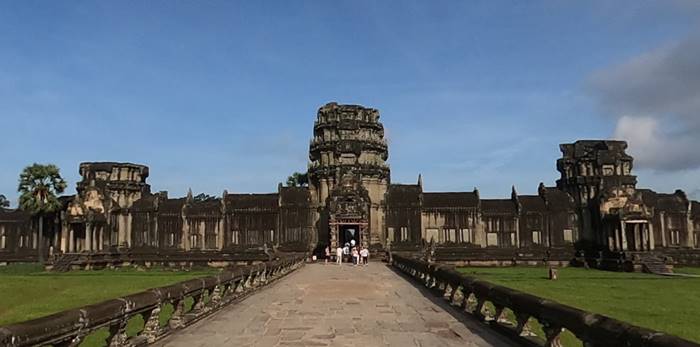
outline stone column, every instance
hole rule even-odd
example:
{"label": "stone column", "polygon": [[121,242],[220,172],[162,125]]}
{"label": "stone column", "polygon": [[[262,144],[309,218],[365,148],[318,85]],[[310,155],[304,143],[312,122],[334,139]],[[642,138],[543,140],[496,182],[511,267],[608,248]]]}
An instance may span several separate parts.
{"label": "stone column", "polygon": [[126,225],[126,216],[121,214],[119,214],[117,219],[118,229],[118,236],[116,242],[117,246],[122,246],[122,244],[126,242],[126,232],[127,234]]}
{"label": "stone column", "polygon": [[603,229],[608,242],[607,246],[610,251],[615,251],[616,245],[615,234],[608,223],[605,223]]}
{"label": "stone column", "polygon": [[92,251],[98,251],[98,244],[99,239],[98,230],[99,228],[96,224],[94,227],[93,225],[92,236],[92,243],[91,248],[92,246]]}
{"label": "stone column", "polygon": [[[224,246],[225,230],[225,218],[222,214],[222,216],[217,224],[216,235],[217,233],[217,246],[216,244],[217,249],[221,250]],[[280,228],[280,234],[281,235],[282,228]]]}
{"label": "stone column", "polygon": [[61,237],[60,248],[61,252],[65,253],[68,252],[68,234],[69,232],[67,223],[62,223],[61,228]]}
{"label": "stone column", "polygon": [[85,248],[88,252],[92,251],[92,236],[93,224],[91,223],[86,223],[85,228]]}
{"label": "stone column", "polygon": [[330,229],[330,241],[332,248],[333,249],[337,249],[338,245],[337,231],[338,229],[337,225],[333,225]]}
{"label": "stone column", "polygon": [[127,247],[131,248],[132,246],[132,216],[130,212],[126,217],[126,224],[127,222],[126,229],[126,239]]}
{"label": "stone column", "polygon": [[665,214],[662,210],[659,214],[660,223],[661,229],[661,235],[662,247],[666,247],[667,246],[667,242],[665,226],[666,224]]}
{"label": "stone column", "polygon": [[101,251],[102,249],[103,251],[104,239],[104,225],[100,225],[98,235],[98,245],[97,249]]}
{"label": "stone column", "polygon": [[69,228],[70,229],[69,233],[68,248],[69,252],[75,252],[75,237],[74,229],[73,225],[70,225]]}
{"label": "stone column", "polygon": [[646,229],[648,230],[649,240],[649,248],[650,250],[654,250],[655,246],[654,232],[653,225],[652,223],[647,223],[646,226],[647,226]]}
{"label": "stone column", "polygon": [[624,250],[628,250],[628,248],[626,236],[626,224],[623,219],[620,221],[621,239],[621,248],[624,252]]}
{"label": "stone column", "polygon": [[[514,246],[518,248],[520,247],[520,241],[519,243],[520,237],[520,223],[519,225],[520,219],[517,215],[516,217],[512,218],[515,225],[515,244]],[[545,235],[542,235],[544,230],[542,230],[540,234],[540,242],[541,242]]]}

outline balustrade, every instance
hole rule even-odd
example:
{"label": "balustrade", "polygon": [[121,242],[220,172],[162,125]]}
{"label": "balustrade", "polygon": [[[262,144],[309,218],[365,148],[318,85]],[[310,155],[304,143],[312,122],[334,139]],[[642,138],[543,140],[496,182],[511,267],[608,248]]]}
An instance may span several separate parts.
{"label": "balustrade", "polygon": [[[298,255],[254,265],[236,267],[213,276],[185,281],[170,286],[152,289],[135,294],[76,309],[70,310],[33,320],[0,327],[0,346],[15,347],[41,345],[50,345],[55,347],[70,346],[77,346],[90,334],[107,331],[106,342],[108,346],[133,346],[152,343],[173,331],[184,327],[207,316],[213,312],[248,295],[263,286],[271,283],[303,265],[305,256]],[[140,327],[132,323],[133,319],[143,322]],[[170,304],[174,310],[169,315],[166,308]]]}
{"label": "balustrade", "polygon": [[[680,347],[700,347],[700,345],[669,334],[635,326],[606,316],[588,312],[575,308],[459,273],[452,266],[430,263],[418,259],[392,254],[392,265],[415,280],[444,298],[453,306],[517,340],[523,345],[536,346],[562,346],[561,337],[565,331],[570,332],[587,347],[610,346]],[[532,333],[535,330],[540,330],[539,334]]]}

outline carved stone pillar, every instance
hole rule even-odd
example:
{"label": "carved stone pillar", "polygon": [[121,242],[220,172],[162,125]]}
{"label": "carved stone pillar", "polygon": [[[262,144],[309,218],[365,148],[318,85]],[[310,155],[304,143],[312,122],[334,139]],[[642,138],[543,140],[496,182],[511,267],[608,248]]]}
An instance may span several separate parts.
{"label": "carved stone pillar", "polygon": [[624,220],[622,220],[621,222],[620,220],[621,236],[621,240],[622,250],[628,250],[628,247],[626,235],[626,224]]}
{"label": "carved stone pillar", "polygon": [[69,252],[75,252],[75,237],[74,226],[70,224],[69,229],[68,248]]}
{"label": "carved stone pillar", "polygon": [[89,252],[92,251],[92,238],[93,224],[91,223],[86,223],[85,228],[85,248],[83,248]]}
{"label": "carved stone pillar", "polygon": [[330,236],[331,252],[334,252],[335,248],[336,250],[338,246],[338,226],[334,224],[333,224],[330,229]]}
{"label": "carved stone pillar", "polygon": [[666,239],[667,240],[665,227],[666,225],[665,213],[662,211],[660,212],[659,213],[660,217],[659,217],[661,224],[660,222],[661,230],[661,234],[660,234],[662,242],[662,247],[666,247],[667,245]]}
{"label": "carved stone pillar", "polygon": [[60,248],[61,252],[65,253],[68,252],[68,239],[69,233],[68,224],[64,222],[64,223],[61,224],[61,233]]}
{"label": "carved stone pillar", "polygon": [[360,227],[360,231],[361,243],[362,247],[369,248],[370,241],[371,241],[367,226],[361,225]]}
{"label": "carved stone pillar", "polygon": [[100,225],[99,229],[98,230],[98,241],[97,250],[101,251],[102,249],[103,251],[104,239],[104,225]]}

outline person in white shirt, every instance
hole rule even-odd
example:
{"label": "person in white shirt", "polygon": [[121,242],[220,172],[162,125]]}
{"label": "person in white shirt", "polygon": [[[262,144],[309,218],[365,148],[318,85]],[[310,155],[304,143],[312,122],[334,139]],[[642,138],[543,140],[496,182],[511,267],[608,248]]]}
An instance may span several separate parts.
{"label": "person in white shirt", "polygon": [[350,261],[350,250],[349,243],[346,243],[343,249],[343,255],[346,259],[346,261]]}
{"label": "person in white shirt", "polygon": [[365,247],[364,246],[360,252],[360,255],[362,260],[362,264],[366,266],[367,264],[368,266],[369,250]]}
{"label": "person in white shirt", "polygon": [[342,264],[343,252],[343,248],[342,248],[339,246],[336,250],[336,262],[339,266],[340,265]]}

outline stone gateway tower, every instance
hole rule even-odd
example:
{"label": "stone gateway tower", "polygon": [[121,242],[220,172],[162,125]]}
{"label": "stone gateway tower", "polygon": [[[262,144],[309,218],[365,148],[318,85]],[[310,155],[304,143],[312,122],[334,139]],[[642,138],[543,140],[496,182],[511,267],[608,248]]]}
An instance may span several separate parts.
{"label": "stone gateway tower", "polygon": [[387,164],[388,150],[383,126],[379,121],[379,112],[375,109],[354,105],[340,105],[336,103],[328,103],[319,109],[310,146],[308,174],[309,178],[309,186],[313,208],[317,211],[316,226],[318,233],[318,245],[335,247],[353,242],[365,246],[379,246],[384,244],[384,197],[390,181],[390,170]]}

